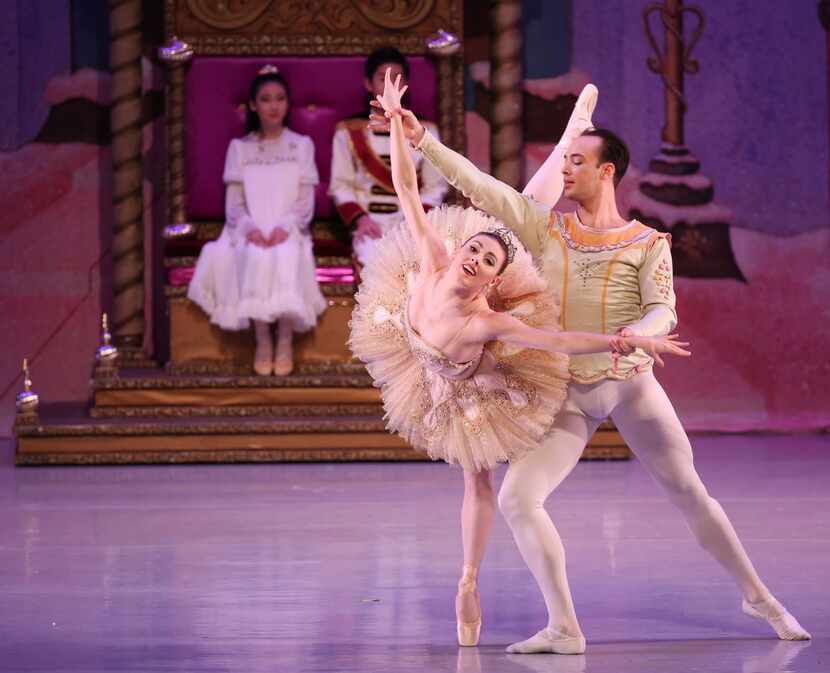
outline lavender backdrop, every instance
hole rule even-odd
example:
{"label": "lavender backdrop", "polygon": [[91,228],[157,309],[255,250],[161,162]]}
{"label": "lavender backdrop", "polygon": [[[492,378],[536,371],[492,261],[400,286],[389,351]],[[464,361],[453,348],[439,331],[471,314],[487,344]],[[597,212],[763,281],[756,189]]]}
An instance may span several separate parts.
{"label": "lavender backdrop", "polygon": [[[677,282],[681,331],[694,342],[694,359],[676,363],[660,374],[685,422],[694,429],[813,429],[830,427],[830,370],[825,345],[830,326],[828,303],[830,236],[828,209],[828,41],[817,17],[816,2],[739,1],[703,4],[707,26],[696,52],[701,72],[687,78],[686,89],[690,102],[686,123],[687,143],[702,162],[702,172],[714,181],[716,200],[735,214],[729,243],[745,280],[680,278]],[[32,370],[37,389],[46,400],[85,399],[99,313],[108,300],[107,274],[110,216],[110,166],[108,142],[107,1],[13,0],[0,5],[0,51],[3,55],[0,142],[0,312],[4,317],[0,340],[0,424],[8,432],[21,357],[36,355]],[[632,190],[658,147],[663,117],[662,83],[645,67],[649,52],[642,25],[643,0],[525,0],[528,171],[532,171],[557,139],[549,130],[565,95],[573,95],[589,79],[601,89],[596,121],[617,129],[631,144],[634,164],[622,198]],[[488,127],[481,96],[487,93],[486,13],[469,11],[464,45],[469,63],[468,126],[472,158],[486,168]],[[146,207],[148,234],[163,220],[158,185],[164,166],[156,121],[147,127]],[[147,95],[160,91],[160,74],[146,64]]]}

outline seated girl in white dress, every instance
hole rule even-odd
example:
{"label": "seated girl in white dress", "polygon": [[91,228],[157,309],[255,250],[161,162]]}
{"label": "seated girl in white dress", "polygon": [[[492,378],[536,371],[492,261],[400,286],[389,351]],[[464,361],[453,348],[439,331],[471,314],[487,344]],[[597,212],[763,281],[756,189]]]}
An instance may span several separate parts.
{"label": "seated girl in white dress", "polygon": [[[226,330],[245,330],[253,320],[257,344],[253,368],[259,375],[288,375],[293,369],[292,341],[294,332],[303,332],[313,328],[326,303],[317,283],[309,227],[314,213],[314,186],[319,182],[312,139],[289,130],[284,124],[289,106],[289,86],[275,66],[265,66],[251,83],[247,105],[246,136],[230,141],[224,170],[226,223],[219,239],[203,246],[187,296],[204,309],[213,323]],[[277,326],[276,353],[272,329],[274,322]]]}

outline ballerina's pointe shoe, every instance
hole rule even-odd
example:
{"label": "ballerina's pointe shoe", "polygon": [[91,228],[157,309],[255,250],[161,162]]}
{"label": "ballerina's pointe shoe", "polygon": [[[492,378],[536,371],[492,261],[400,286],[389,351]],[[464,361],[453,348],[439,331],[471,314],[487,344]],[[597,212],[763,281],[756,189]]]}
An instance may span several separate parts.
{"label": "ballerina's pointe shoe", "polygon": [[[459,645],[465,647],[475,647],[479,641],[482,622],[481,614],[480,599],[477,588],[476,575],[477,571],[470,567],[465,567],[463,574],[458,586],[458,593],[456,597],[457,635]],[[479,617],[472,620],[462,619],[463,606],[471,600],[474,604]]]}
{"label": "ballerina's pointe shoe", "polygon": [[506,648],[507,653],[519,654],[552,653],[556,654],[575,655],[584,654],[586,647],[586,641],[583,635],[570,636],[557,631],[552,628],[547,627],[528,639],[511,645]]}
{"label": "ballerina's pointe shoe", "polygon": [[766,621],[773,629],[781,640],[799,641],[810,640],[811,636],[787,610],[775,598],[769,600],[752,603],[744,599],[742,603],[742,611],[749,616]]}
{"label": "ballerina's pointe shoe", "polygon": [[582,90],[577,100],[565,130],[560,141],[560,144],[564,141],[569,144],[572,140],[580,135],[584,131],[593,127],[592,115],[597,103],[598,95],[598,88],[593,84],[589,83]]}

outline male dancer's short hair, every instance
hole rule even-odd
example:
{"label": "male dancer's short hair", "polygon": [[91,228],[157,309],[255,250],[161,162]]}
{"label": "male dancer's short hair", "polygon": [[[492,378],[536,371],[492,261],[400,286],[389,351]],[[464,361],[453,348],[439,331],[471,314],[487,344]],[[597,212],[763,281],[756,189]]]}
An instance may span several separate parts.
{"label": "male dancer's short hair", "polygon": [[401,66],[405,78],[408,79],[409,75],[409,64],[405,56],[395,47],[385,46],[374,50],[368,57],[365,66],[365,75],[366,79],[371,81],[375,73],[380,66],[387,63],[395,63]]}
{"label": "male dancer's short hair", "polygon": [[630,160],[630,153],[626,144],[620,137],[610,130],[603,128],[591,128],[583,132],[581,136],[598,137],[602,142],[602,146],[600,152],[600,163],[609,163],[613,164],[615,169],[614,180],[614,186],[617,187],[624,176],[628,168]]}

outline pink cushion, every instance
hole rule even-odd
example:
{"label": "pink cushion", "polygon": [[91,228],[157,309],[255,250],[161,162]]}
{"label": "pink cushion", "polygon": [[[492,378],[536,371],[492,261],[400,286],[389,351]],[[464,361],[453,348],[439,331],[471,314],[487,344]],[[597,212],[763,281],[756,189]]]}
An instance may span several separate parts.
{"label": "pink cushion", "polygon": [[[277,65],[289,84],[292,104],[287,125],[297,132],[310,136],[315,144],[315,157],[321,181],[316,193],[316,217],[334,217],[335,211],[327,194],[331,157],[331,145],[336,123],[344,118],[363,113],[366,103],[366,93],[362,83],[365,57],[355,56],[332,57],[195,57],[186,77],[185,147],[188,214],[192,220],[224,219],[224,188],[222,177],[226,150],[231,139],[245,134],[238,106],[245,101],[251,80],[266,62]],[[411,67],[409,101],[416,114],[432,121],[437,118],[437,79],[434,65],[426,57],[409,57]]]}
{"label": "pink cushion", "polygon": [[190,281],[191,281],[195,271],[195,267],[176,267],[178,268],[171,269],[168,274],[168,280],[169,284],[174,286],[189,285]]}
{"label": "pink cushion", "polygon": [[[350,266],[342,267],[316,267],[316,281],[321,284],[329,283],[334,284],[350,284],[354,282],[354,269]],[[195,267],[177,267],[169,271],[168,278],[169,285],[178,286],[189,285],[195,271]]]}

